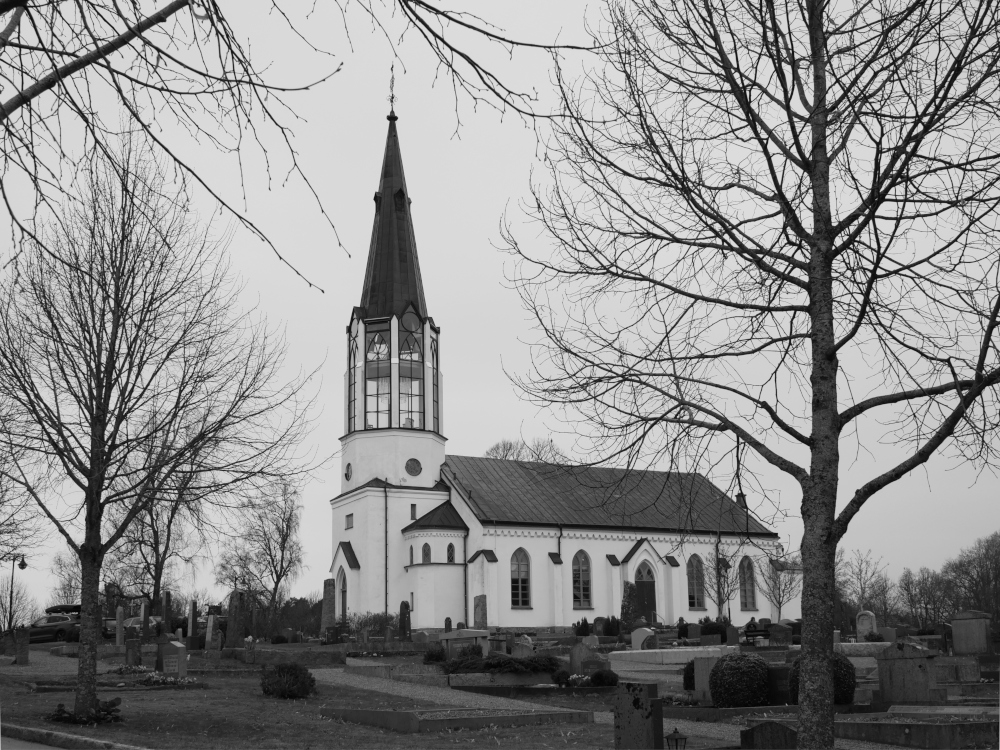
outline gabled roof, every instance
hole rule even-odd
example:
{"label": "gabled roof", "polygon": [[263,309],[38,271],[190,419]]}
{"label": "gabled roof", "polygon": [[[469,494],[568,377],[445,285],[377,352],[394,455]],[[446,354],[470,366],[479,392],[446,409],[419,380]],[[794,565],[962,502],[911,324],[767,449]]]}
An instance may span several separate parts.
{"label": "gabled roof", "polygon": [[349,541],[341,541],[338,546],[333,559],[335,560],[338,552],[343,551],[345,559],[349,567],[350,568],[356,570],[360,569],[360,564],[351,544]]}
{"label": "gabled roof", "polygon": [[481,556],[488,562],[492,563],[496,563],[498,559],[494,551],[489,549],[483,549],[477,551],[469,558],[468,563],[471,563]]}
{"label": "gabled roof", "polygon": [[452,504],[449,500],[433,509],[402,529],[402,533],[420,529],[451,529],[468,531],[468,527]]}
{"label": "gabled roof", "polygon": [[647,471],[643,472],[609,468],[579,467],[463,456],[447,456],[441,473],[446,482],[454,485],[481,522],[562,527],[589,527],[695,533],[747,534],[751,536],[778,538],[776,534],[744,510],[703,476],[691,473]]}
{"label": "gabled roof", "polygon": [[360,307],[364,310],[363,318],[376,318],[402,315],[410,305],[422,319],[428,317],[418,260],[410,207],[411,202],[404,175],[395,115],[392,111],[388,117],[389,126],[378,192],[375,195],[375,216]]}

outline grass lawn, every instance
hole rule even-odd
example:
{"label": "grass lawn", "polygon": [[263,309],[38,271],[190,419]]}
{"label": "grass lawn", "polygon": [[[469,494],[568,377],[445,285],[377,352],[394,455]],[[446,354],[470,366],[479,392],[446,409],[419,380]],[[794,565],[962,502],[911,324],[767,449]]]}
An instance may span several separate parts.
{"label": "grass lawn", "polygon": [[436,704],[369,691],[318,684],[318,692],[308,700],[289,701],[264,697],[256,678],[204,676],[208,689],[146,692],[101,691],[102,700],[121,695],[123,722],[95,727],[81,727],[50,722],[45,718],[59,703],[72,704],[73,693],[30,693],[17,681],[5,675],[0,682],[0,702],[4,723],[37,727],[152,748],[179,750],[183,748],[233,750],[250,747],[256,750],[301,748],[432,748],[459,745],[502,747],[515,745],[528,750],[551,747],[607,748],[613,746],[613,728],[606,724],[570,725],[560,724],[424,734],[401,734],[366,726],[331,721],[318,715],[321,707],[407,709],[431,707]]}

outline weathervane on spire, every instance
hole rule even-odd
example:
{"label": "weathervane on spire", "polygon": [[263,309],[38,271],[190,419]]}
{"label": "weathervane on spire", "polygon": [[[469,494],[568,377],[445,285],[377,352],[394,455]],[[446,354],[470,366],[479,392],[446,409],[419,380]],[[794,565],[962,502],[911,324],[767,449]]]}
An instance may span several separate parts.
{"label": "weathervane on spire", "polygon": [[396,98],[394,92],[394,85],[395,81],[394,70],[394,62],[390,69],[391,74],[390,77],[390,93],[388,99],[390,106],[390,115],[386,118],[390,121],[394,121],[398,119],[394,112],[394,105]]}

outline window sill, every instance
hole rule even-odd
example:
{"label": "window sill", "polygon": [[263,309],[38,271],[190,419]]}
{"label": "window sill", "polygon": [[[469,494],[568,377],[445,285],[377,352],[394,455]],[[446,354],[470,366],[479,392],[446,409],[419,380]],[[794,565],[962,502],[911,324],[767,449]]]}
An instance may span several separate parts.
{"label": "window sill", "polygon": [[690,607],[689,605],[689,611],[707,611],[707,607]]}
{"label": "window sill", "polygon": [[593,611],[595,607],[589,606],[582,606],[574,605],[573,610]]}
{"label": "window sill", "polygon": [[749,608],[741,607],[740,611],[743,612],[755,612],[759,611],[758,608],[754,607]]}
{"label": "window sill", "polygon": [[532,610],[533,608],[534,607],[528,606],[511,605],[511,609],[518,610]]}

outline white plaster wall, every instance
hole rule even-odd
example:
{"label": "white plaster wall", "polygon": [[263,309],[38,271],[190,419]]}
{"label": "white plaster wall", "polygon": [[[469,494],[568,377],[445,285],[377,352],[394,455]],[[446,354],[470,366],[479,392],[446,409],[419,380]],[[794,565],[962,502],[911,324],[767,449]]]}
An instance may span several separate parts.
{"label": "white plaster wall", "polygon": [[[440,479],[440,467],[445,457],[445,439],[437,434],[425,431],[401,429],[359,430],[341,439],[343,448],[341,462],[345,470],[348,463],[353,467],[350,481],[342,474],[342,493],[363,485],[373,479],[381,479],[397,485],[428,488],[434,486]],[[422,472],[417,477],[410,476],[405,469],[405,464],[412,457],[421,462]]]}
{"label": "white plaster wall", "polygon": [[[451,565],[439,563],[433,563],[429,565],[417,564],[409,567],[406,574],[406,582],[414,593],[414,608],[411,614],[411,628],[416,629],[443,629],[447,618],[451,618],[453,627],[457,627],[458,623],[466,621],[464,591],[464,565],[458,564]],[[470,616],[472,604],[469,602]]]}

